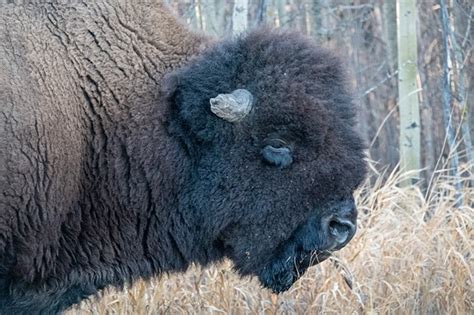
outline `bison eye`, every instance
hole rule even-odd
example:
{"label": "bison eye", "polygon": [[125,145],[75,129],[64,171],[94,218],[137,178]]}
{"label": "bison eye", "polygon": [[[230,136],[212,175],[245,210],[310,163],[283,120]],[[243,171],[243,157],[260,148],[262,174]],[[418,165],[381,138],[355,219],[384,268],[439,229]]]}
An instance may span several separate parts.
{"label": "bison eye", "polygon": [[272,165],[277,167],[284,168],[290,165],[293,161],[292,154],[291,150],[287,147],[275,147],[271,145],[268,145],[263,148],[262,153],[263,158],[265,162]]}

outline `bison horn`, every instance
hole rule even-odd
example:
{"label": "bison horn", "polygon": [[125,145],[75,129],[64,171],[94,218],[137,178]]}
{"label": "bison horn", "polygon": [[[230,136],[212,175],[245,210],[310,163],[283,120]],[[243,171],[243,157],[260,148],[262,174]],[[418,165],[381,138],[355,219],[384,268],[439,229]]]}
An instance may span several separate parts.
{"label": "bison horn", "polygon": [[238,89],[229,94],[220,94],[216,97],[210,99],[210,108],[213,113],[217,116],[221,118],[230,122],[235,122],[239,121],[245,117],[250,111],[252,106],[253,98],[252,94],[248,90],[242,89]]}

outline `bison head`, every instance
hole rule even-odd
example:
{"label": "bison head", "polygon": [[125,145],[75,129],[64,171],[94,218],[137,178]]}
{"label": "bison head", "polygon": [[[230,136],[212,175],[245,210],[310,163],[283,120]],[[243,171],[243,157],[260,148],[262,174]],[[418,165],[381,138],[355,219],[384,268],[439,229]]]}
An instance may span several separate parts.
{"label": "bison head", "polygon": [[295,34],[264,30],[252,32],[245,36],[216,44],[167,77],[164,89],[173,110],[169,130],[182,144],[191,164],[184,186],[179,194],[180,220],[193,227],[196,236],[183,252],[193,252],[190,258],[205,263],[225,256],[231,259],[240,273],[257,275],[264,286],[278,292],[288,289],[309,266],[325,259],[331,252],[344,247],[355,234],[357,213],[352,195],[365,176],[364,145],[354,128],[355,111],[348,89],[349,85],[339,59],[302,37]]}

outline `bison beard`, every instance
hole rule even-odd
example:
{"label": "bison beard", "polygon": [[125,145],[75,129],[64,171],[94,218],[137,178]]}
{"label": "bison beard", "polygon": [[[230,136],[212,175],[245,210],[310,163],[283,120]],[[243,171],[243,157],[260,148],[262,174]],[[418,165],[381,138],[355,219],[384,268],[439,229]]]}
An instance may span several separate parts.
{"label": "bison beard", "polygon": [[330,253],[345,246],[355,234],[357,212],[351,195],[365,177],[364,146],[355,129],[355,112],[344,70],[339,59],[301,35],[264,29],[252,31],[238,38],[216,41],[191,32],[178,22],[159,1],[141,3],[128,1],[75,3],[74,7],[56,4],[52,1],[34,6],[7,4],[0,7],[0,192],[0,313],[57,313],[110,285],[119,286],[166,272],[183,271],[193,262],[206,265],[228,257],[240,274],[257,276],[263,285],[276,292],[287,290],[310,266],[327,258]]}

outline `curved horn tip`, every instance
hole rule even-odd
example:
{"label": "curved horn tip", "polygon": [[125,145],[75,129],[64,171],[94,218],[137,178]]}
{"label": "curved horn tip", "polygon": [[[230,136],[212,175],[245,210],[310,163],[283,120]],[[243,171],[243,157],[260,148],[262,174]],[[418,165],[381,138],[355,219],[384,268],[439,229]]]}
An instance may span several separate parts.
{"label": "curved horn tip", "polygon": [[253,100],[253,96],[248,90],[244,89],[238,89],[229,94],[220,94],[214,98],[210,98],[211,111],[217,116],[227,121],[232,122],[236,122],[242,120],[251,111]]}

